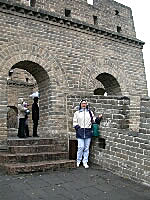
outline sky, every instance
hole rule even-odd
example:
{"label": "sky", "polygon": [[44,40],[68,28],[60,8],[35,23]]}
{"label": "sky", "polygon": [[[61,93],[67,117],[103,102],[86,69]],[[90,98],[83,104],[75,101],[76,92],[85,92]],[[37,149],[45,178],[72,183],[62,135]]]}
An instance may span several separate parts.
{"label": "sky", "polygon": [[[149,97],[150,95],[150,27],[149,23],[150,17],[150,0],[114,0],[117,2],[127,6],[131,8],[132,10],[132,15],[134,20],[134,24],[136,33],[137,40],[138,39],[142,41],[146,43],[145,44],[143,48],[143,54],[145,69],[147,82]],[[89,1],[87,2],[92,4],[93,0],[87,0]]]}

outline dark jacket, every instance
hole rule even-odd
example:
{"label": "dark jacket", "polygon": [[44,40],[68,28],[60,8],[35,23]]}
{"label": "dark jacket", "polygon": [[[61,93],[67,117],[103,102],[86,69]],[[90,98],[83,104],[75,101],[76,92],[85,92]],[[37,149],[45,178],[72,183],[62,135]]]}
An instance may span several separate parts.
{"label": "dark jacket", "polygon": [[93,133],[92,132],[92,128],[82,128],[78,127],[80,128],[76,129],[76,138],[84,139],[91,138]]}
{"label": "dark jacket", "polygon": [[34,121],[38,121],[39,119],[39,109],[38,104],[34,102],[32,105],[32,120]]}

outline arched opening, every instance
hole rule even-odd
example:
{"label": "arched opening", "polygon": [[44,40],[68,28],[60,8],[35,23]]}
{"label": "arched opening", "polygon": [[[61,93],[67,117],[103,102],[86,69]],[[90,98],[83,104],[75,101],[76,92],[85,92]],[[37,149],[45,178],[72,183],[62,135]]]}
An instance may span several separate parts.
{"label": "arched opening", "polygon": [[35,7],[36,1],[37,0],[30,0],[30,5],[31,7]]}
{"label": "arched opening", "polygon": [[16,106],[7,106],[7,129],[8,135],[9,137],[13,137],[17,135],[18,123],[18,110]]}
{"label": "arched opening", "polygon": [[18,121],[17,114],[18,116],[18,111],[17,107],[13,106],[8,106],[7,117],[7,128],[13,128],[17,129],[18,127]]}
{"label": "arched opening", "polygon": [[105,90],[104,88],[98,88],[94,90],[94,95],[104,95],[106,91]]}
{"label": "arched opening", "polygon": [[[32,110],[32,106],[33,100],[30,96],[33,92],[38,91],[40,94],[39,104],[40,112],[40,119],[38,129],[40,133],[41,137],[43,133],[47,131],[48,127],[47,122],[48,124],[48,112],[50,91],[49,87],[50,85],[49,81],[49,77],[47,73],[39,64],[29,61],[21,61],[12,66],[10,70],[9,71],[9,77],[7,83],[8,104],[9,108],[11,106],[18,106],[18,98],[23,97],[24,101],[28,102],[29,106],[29,109]],[[31,115],[30,113],[29,119],[29,123],[30,135],[32,135],[32,122]]]}
{"label": "arched opening", "polygon": [[[107,73],[102,73],[100,74],[95,78],[102,83],[104,87],[103,92],[105,93],[106,91],[107,95],[121,95],[121,89],[119,84],[117,80],[111,75]],[[102,90],[99,90],[97,88],[96,92],[99,92],[100,91],[102,94]],[[101,87],[100,89],[102,89]]]}

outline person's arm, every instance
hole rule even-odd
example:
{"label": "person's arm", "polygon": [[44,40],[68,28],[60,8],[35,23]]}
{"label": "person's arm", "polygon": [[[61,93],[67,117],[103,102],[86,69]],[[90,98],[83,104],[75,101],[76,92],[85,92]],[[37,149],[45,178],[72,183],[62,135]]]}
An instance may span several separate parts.
{"label": "person's arm", "polygon": [[78,123],[77,112],[74,113],[73,122],[73,126],[77,131],[80,127]]}
{"label": "person's arm", "polygon": [[96,116],[95,122],[96,124],[100,124],[100,123],[102,119],[102,114],[100,114],[97,118]]}
{"label": "person's arm", "polygon": [[102,114],[101,114],[97,117],[95,117],[92,111],[90,111],[90,115],[91,117],[92,123],[100,124],[100,122],[102,118]]}
{"label": "person's arm", "polygon": [[19,106],[18,104],[18,109],[21,111],[26,111],[27,109],[27,108],[20,104]]}

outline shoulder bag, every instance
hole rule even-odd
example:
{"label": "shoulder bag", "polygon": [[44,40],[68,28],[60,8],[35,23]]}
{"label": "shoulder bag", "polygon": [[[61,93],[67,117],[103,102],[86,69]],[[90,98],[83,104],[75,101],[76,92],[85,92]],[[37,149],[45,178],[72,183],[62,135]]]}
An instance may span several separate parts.
{"label": "shoulder bag", "polygon": [[100,125],[94,122],[92,114],[90,110],[89,109],[89,113],[91,118],[92,128],[91,126],[92,130],[92,136],[96,137],[100,136],[99,126]]}

